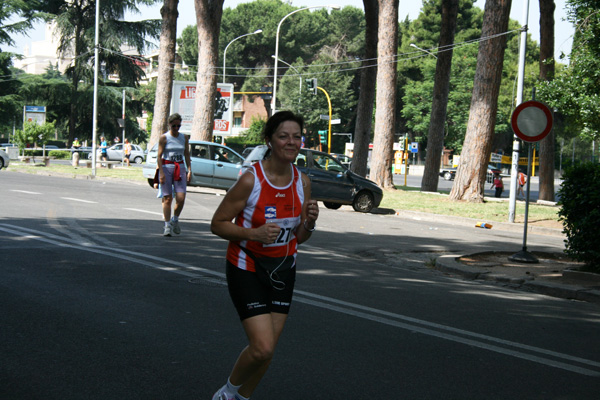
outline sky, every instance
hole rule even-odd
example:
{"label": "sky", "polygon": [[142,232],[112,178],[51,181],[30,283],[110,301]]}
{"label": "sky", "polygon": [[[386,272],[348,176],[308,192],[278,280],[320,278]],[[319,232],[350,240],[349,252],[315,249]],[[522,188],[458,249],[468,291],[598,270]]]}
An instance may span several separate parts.
{"label": "sky", "polygon": [[[561,52],[568,56],[570,53],[574,28],[566,19],[565,0],[555,0],[556,7],[555,18],[555,58],[559,61]],[[523,16],[525,4],[529,1],[528,27],[533,39],[539,43],[539,0],[513,0],[510,18],[523,23]],[[178,38],[186,26],[195,24],[195,13],[193,0],[180,0],[179,5]],[[22,53],[25,46],[33,41],[44,40],[44,29],[41,23],[34,30],[30,32],[29,37],[23,36],[15,37],[16,47],[2,46],[3,50]],[[343,7],[348,5],[363,9],[363,0],[294,0],[290,2],[296,7],[335,4]],[[400,0],[399,13],[399,21],[404,20],[407,16],[411,20],[417,19],[423,2],[419,0]],[[137,15],[129,15],[125,17],[129,20],[152,19],[160,19],[160,2],[157,6],[141,8],[142,13]],[[252,1],[250,0],[225,0],[224,7],[235,8],[238,4]],[[483,9],[485,5],[485,0],[476,0],[475,5]]]}

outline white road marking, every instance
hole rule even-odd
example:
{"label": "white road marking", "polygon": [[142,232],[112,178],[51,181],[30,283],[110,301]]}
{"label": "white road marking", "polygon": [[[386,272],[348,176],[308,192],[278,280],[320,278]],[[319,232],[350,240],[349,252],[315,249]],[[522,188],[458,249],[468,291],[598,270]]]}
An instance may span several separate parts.
{"label": "white road marking", "polygon": [[124,210],[127,210],[137,212],[145,213],[155,215],[163,216],[163,213],[156,212],[139,209],[131,208],[124,208]]}
{"label": "white road marking", "polygon": [[41,195],[43,193],[29,191],[21,190],[11,190],[9,191],[16,192],[27,194],[37,195]]}
{"label": "white road marking", "polygon": [[[581,367],[582,364],[600,369],[600,362],[585,359],[554,351],[536,347],[426,321],[333,298],[299,290],[295,290],[294,300],[301,303],[407,330],[483,349],[548,366],[557,368],[587,376],[600,376],[600,371]],[[0,224],[0,230],[11,234],[36,240],[62,247],[91,252],[128,261],[163,271],[170,272],[193,278],[211,280],[207,275],[221,278],[220,284],[226,285],[225,274],[159,257],[117,248],[112,248],[109,252],[102,247],[93,245],[83,246],[70,243],[70,239],[39,231],[8,224]]]}
{"label": "white road marking", "polygon": [[65,197],[61,197],[61,199],[71,201],[81,202],[85,203],[94,204],[98,204],[98,202],[86,200],[73,198]]}

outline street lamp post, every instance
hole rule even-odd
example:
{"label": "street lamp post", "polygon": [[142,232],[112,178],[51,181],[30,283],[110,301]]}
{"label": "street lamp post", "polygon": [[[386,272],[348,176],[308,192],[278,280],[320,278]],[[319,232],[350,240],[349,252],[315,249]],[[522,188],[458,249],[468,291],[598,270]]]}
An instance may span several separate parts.
{"label": "street lamp post", "polygon": [[273,88],[271,110],[272,108],[272,114],[275,114],[276,110],[276,102],[277,80],[278,57],[279,45],[279,35],[281,26],[284,20],[290,16],[298,12],[310,9],[328,7],[337,10],[341,9],[339,5],[319,5],[317,6],[305,7],[291,12],[284,16],[280,21],[277,28],[276,35],[276,45],[274,59],[275,57],[274,72],[274,81]]}
{"label": "street lamp post", "polygon": [[[299,94],[300,98],[299,99],[299,104],[300,102],[300,101],[302,93],[302,77],[300,73],[297,68],[296,68],[292,65],[288,63],[283,60],[279,59],[279,61],[283,63],[295,71],[299,77]],[[275,58],[274,54],[273,56],[272,54],[272,58]]]}
{"label": "street lamp post", "polygon": [[222,83],[225,83],[226,77],[226,55],[228,47],[234,42],[239,39],[246,36],[262,33],[262,29],[258,29],[252,33],[248,33],[235,38],[227,44],[224,51],[223,68],[223,78]]}
{"label": "street lamp post", "polygon": [[437,56],[429,51],[419,47],[413,43],[410,43],[410,46],[415,48],[432,56],[436,58],[437,60]]}

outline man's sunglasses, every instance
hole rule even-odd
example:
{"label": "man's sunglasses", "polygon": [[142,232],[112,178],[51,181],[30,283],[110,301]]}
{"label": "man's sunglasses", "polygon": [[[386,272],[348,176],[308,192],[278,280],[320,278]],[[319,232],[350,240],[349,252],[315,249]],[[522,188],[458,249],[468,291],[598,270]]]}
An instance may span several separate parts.
{"label": "man's sunglasses", "polygon": [[175,128],[179,128],[183,125],[180,124],[178,125],[171,125],[171,127]]}

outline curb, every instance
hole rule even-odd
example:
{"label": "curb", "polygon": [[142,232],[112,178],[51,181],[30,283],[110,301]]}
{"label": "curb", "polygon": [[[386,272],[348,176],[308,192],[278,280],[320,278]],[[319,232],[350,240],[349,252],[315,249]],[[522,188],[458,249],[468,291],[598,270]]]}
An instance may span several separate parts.
{"label": "curb", "polygon": [[[507,277],[509,276],[498,274],[492,274],[488,272],[482,272],[480,269],[464,265],[456,260],[466,255],[446,255],[436,258],[435,269],[452,274],[458,275],[470,280],[494,281],[500,283],[515,285],[528,291],[559,298],[583,301],[600,304],[600,290],[596,289],[588,289],[570,285],[539,281],[532,279]],[[570,271],[571,276],[578,273],[574,271]]]}

